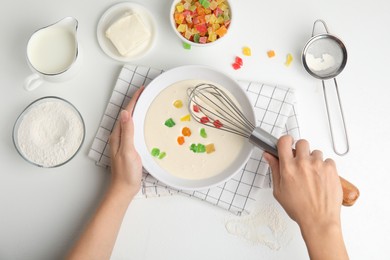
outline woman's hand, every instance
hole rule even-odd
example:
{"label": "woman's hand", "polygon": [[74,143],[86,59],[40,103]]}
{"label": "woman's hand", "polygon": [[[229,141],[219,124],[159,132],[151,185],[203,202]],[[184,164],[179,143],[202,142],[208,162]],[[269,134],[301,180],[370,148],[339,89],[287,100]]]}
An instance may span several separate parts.
{"label": "woman's hand", "polygon": [[111,188],[116,191],[122,194],[131,200],[137,193],[140,189],[142,176],[142,163],[139,155],[134,146],[134,126],[132,116],[136,102],[145,87],[142,87],[136,91],[125,110],[121,111],[120,118],[115,127],[110,137],[111,168],[112,172],[112,179]]}
{"label": "woman's hand", "polygon": [[86,228],[74,246],[70,251],[68,258],[72,260],[85,259],[109,259],[113,249],[124,216],[131,201],[140,188],[142,175],[142,166],[140,157],[134,147],[134,129],[132,115],[135,105],[139,96],[143,90],[142,86],[134,95],[125,110],[121,112],[120,117],[110,137],[111,164],[112,172],[112,180],[111,184],[95,214],[91,219]]}
{"label": "woman's hand", "polygon": [[282,136],[277,143],[279,160],[267,152],[263,155],[268,162],[272,170],[274,198],[280,203],[287,213],[300,227],[304,239],[308,247],[310,257],[313,259],[348,259],[342,236],[341,227],[340,214],[343,196],[342,188],[335,164],[333,160],[329,159],[324,160],[322,152],[318,150],[310,151],[309,143],[305,140],[299,140],[296,144],[296,151],[292,151],[293,140],[291,136]]}

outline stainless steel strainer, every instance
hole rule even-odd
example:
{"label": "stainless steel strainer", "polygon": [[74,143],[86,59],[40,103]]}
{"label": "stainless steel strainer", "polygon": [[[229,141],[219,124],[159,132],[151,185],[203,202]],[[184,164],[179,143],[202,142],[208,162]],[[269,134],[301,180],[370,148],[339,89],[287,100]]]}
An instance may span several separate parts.
{"label": "stainless steel strainer", "polygon": [[[333,149],[336,154],[341,155],[347,154],[349,150],[349,143],[345,120],[336,78],[343,70],[347,61],[347,53],[345,45],[340,39],[333,35],[330,35],[326,24],[323,20],[316,20],[314,23],[312,33],[312,37],[306,44],[302,52],[302,59],[303,65],[307,72],[314,77],[322,80],[323,92],[325,101],[328,120],[332,141]],[[340,113],[340,118],[343,129],[343,134],[345,141],[345,151],[340,152],[336,146],[335,141],[335,137],[327,94],[325,80],[333,80],[337,96],[337,100]],[[315,35],[315,30],[318,23],[322,23],[326,33],[319,34]]]}

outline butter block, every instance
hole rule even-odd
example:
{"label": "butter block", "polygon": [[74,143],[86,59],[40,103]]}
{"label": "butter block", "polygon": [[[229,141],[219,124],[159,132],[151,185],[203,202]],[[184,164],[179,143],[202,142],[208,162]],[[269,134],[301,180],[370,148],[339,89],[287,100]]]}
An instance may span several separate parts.
{"label": "butter block", "polygon": [[107,38],[112,42],[115,47],[122,56],[127,56],[131,55],[134,50],[141,45],[149,41],[151,37],[151,33],[148,29],[144,24],[140,16],[136,13],[130,14],[128,13],[123,16],[117,20],[107,29],[105,33]]}

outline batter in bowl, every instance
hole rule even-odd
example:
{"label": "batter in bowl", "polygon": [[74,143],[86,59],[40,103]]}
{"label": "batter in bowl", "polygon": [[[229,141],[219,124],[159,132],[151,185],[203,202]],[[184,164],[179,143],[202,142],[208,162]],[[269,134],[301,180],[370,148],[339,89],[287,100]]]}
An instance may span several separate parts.
{"label": "batter in bowl", "polygon": [[[188,104],[187,89],[195,86],[200,83],[211,83],[224,90],[222,86],[214,83],[200,80],[185,80],[173,84],[165,89],[154,99],[149,108],[146,115],[144,129],[145,141],[150,152],[155,152],[158,149],[161,158],[155,153],[155,159],[161,167],[171,174],[179,178],[196,180],[208,178],[215,176],[227,169],[230,165],[238,156],[242,152],[246,139],[236,135],[200,124],[193,119],[181,121],[189,115]],[[214,145],[215,151],[211,152],[195,152],[191,149],[191,145]],[[183,128],[188,128],[191,132],[191,136],[184,136],[182,132]],[[178,137],[182,136],[185,139],[183,144],[178,144]],[[170,124],[166,125],[165,122],[170,119],[174,122],[174,125]],[[207,137],[201,135],[202,127],[206,133]]]}

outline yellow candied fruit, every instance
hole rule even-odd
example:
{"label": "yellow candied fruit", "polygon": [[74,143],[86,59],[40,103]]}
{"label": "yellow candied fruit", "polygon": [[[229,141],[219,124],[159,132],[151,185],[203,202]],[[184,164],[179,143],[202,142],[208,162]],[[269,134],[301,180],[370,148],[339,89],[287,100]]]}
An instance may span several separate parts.
{"label": "yellow candied fruit", "polygon": [[178,31],[182,33],[186,31],[187,29],[187,25],[185,24],[180,24],[177,28]]}
{"label": "yellow candied fruit", "polygon": [[184,11],[185,9],[184,5],[182,4],[178,4],[176,7],[177,11],[180,13]]}
{"label": "yellow candied fruit", "polygon": [[221,27],[220,24],[216,23],[212,25],[212,28],[215,32],[216,31]]}
{"label": "yellow candied fruit", "polygon": [[228,6],[226,4],[222,3],[220,5],[219,3],[219,8],[223,11],[224,11],[228,10]]}
{"label": "yellow candied fruit", "polygon": [[293,60],[293,56],[289,53],[290,54],[287,54],[285,65],[288,66],[290,66]]}
{"label": "yellow candied fruit", "polygon": [[223,24],[224,22],[224,17],[222,16],[220,16],[218,17],[216,22],[219,24]]}
{"label": "yellow candied fruit", "polygon": [[191,116],[189,115],[191,114],[188,114],[180,118],[180,121],[184,121],[182,122],[186,121],[190,121]]}
{"label": "yellow candied fruit", "polygon": [[243,47],[242,51],[243,53],[243,55],[247,56],[251,56],[251,49],[248,47]]}
{"label": "yellow candied fruit", "polygon": [[185,10],[189,10],[191,6],[191,3],[190,2],[186,2],[186,4],[185,2],[183,6]]}
{"label": "yellow candied fruit", "polygon": [[192,36],[193,34],[189,31],[187,30],[184,35],[185,38],[189,40]]}
{"label": "yellow candied fruit", "polygon": [[215,24],[217,21],[217,17],[213,14],[211,14],[209,20],[209,21],[211,24]]}
{"label": "yellow candied fruit", "polygon": [[214,42],[217,38],[217,34],[216,33],[213,33],[209,34],[208,40],[211,42]]}
{"label": "yellow candied fruit", "polygon": [[209,144],[205,146],[206,150],[206,153],[209,154],[215,152],[215,148],[214,144]]}
{"label": "yellow candied fruit", "polygon": [[210,6],[208,7],[212,10],[215,10],[218,6],[218,5],[217,1],[214,1],[214,0],[210,2]]}
{"label": "yellow candied fruit", "polygon": [[210,9],[204,9],[205,14],[211,14],[212,12],[212,10]]}
{"label": "yellow candied fruit", "polygon": [[180,100],[175,100],[173,104],[174,107],[179,108],[183,107],[183,102]]}

